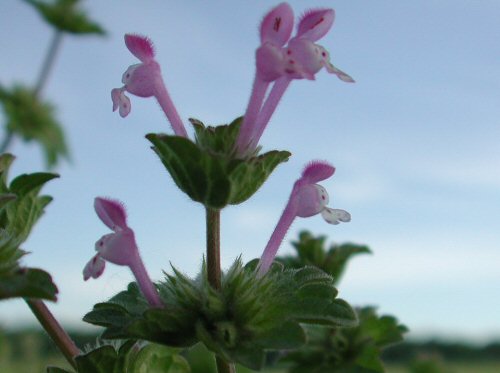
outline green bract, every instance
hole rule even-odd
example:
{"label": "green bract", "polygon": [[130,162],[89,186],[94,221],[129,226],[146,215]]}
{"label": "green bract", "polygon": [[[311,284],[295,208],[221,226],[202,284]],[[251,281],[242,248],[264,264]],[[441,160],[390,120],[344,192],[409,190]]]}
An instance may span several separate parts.
{"label": "green bract", "polygon": [[49,167],[54,166],[58,161],[60,157],[67,157],[68,153],[62,128],[58,121],[54,117],[54,108],[49,104],[40,100],[31,89],[18,85],[9,90],[0,86],[0,102],[2,103],[7,121],[6,126],[7,131],[18,135],[26,141],[35,141],[39,142],[45,153],[46,162]]}
{"label": "green bract", "polygon": [[19,267],[19,259],[27,253],[18,247],[27,239],[32,228],[44,211],[45,206],[51,201],[51,197],[45,196],[39,196],[39,192],[44,183],[58,176],[50,173],[38,173],[19,175],[7,186],[7,172],[14,158],[11,154],[2,154],[0,158],[0,299],[15,297],[40,298],[54,300],[56,299],[57,288],[53,283],[50,275],[39,269]]}
{"label": "green bract", "polygon": [[287,161],[291,154],[286,151],[271,151],[261,155],[256,155],[246,159],[236,159],[234,153],[234,145],[241,121],[240,117],[230,124],[216,127],[206,127],[200,122],[196,120],[191,120],[196,131],[196,144],[186,138],[161,134],[149,134],[145,136],[154,144],[153,148],[171,175],[177,186],[192,199],[214,209],[220,209],[229,204],[239,204],[251,197],[262,185],[278,164]]}
{"label": "green bract", "polygon": [[[134,341],[127,341],[118,348],[110,345],[106,345],[98,347],[90,351],[75,358],[78,373],[189,373],[190,369],[189,365],[184,358],[179,355],[176,351],[168,347],[152,344],[143,345],[138,344]],[[55,367],[49,367],[46,373],[72,373],[69,371]]]}
{"label": "green bract", "polygon": [[84,12],[78,9],[77,4],[79,0],[57,0],[51,1],[29,0],[23,0],[27,3],[33,6],[46,21],[60,31],[76,34],[97,34],[104,35],[105,33],[104,29],[96,23],[90,20]]}
{"label": "green bract", "polygon": [[328,325],[334,327],[354,326],[357,322],[355,313],[346,302],[338,298],[331,276],[316,268],[286,269],[276,264],[264,278],[257,278],[252,264],[244,267],[238,259],[223,276],[221,289],[217,291],[208,284],[205,265],[197,279],[191,279],[174,270],[174,275],[167,275],[166,281],[157,286],[165,308],[150,308],[140,293],[135,283],[131,283],[126,291],[120,293],[105,303],[96,304],[93,310],[85,316],[84,321],[106,327],[102,338],[131,338],[142,339],[171,346],[186,347],[201,341],[211,350],[226,360],[239,363],[253,369],[260,369],[264,363],[266,351],[298,348],[305,343],[305,335],[301,323]]}

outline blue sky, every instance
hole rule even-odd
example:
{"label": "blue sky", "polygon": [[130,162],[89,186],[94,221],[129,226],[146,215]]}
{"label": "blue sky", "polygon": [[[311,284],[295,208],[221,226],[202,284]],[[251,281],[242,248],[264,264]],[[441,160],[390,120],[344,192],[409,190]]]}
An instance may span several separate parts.
{"label": "blue sky", "polygon": [[[315,82],[293,81],[260,142],[265,149],[288,149],[294,154],[289,162],[279,167],[260,191],[247,203],[222,211],[222,262],[226,267],[242,252],[245,261],[260,256],[303,165],[312,159],[325,159],[337,166],[336,174],[324,184],[335,207],[347,209],[354,219],[348,224],[329,226],[318,216],[294,222],[280,253],[292,251],[288,243],[302,229],[329,236],[331,241],[367,243],[375,254],[354,259],[339,287],[342,297],[355,305],[377,304],[382,312],[392,313],[410,327],[412,336],[468,337],[481,342],[500,335],[500,213],[500,47],[500,2],[484,0],[480,2],[445,0],[412,2],[324,1],[307,2],[307,6],[328,6],[336,9],[336,21],[330,33],[319,42],[330,51],[334,64],[354,77],[356,84],[348,85],[322,71]],[[124,200],[147,266],[153,278],[159,279],[170,263],[189,274],[196,274],[204,248],[204,211],[177,189],[144,138],[144,133],[172,131],[155,101],[132,97],[132,113],[124,120],[111,111],[110,89],[121,86],[121,76],[128,66],[137,62],[124,46],[122,35],[130,31],[150,36],[155,44],[165,81],[182,118],[196,117],[211,125],[227,122],[244,113],[254,73],[254,52],[258,42],[257,23],[273,3],[262,1],[243,2],[225,1],[214,2],[108,1],[87,0],[84,7],[110,31],[107,39],[66,37],[43,96],[58,104],[58,116],[65,126],[73,160],[56,169],[62,175],[43,190],[56,198],[24,247],[32,253],[24,263],[50,270],[60,289],[59,303],[51,308],[67,325],[84,326],[80,319],[93,305],[119,291],[132,279],[126,268],[109,265],[101,279],[83,283],[80,271],[92,254],[94,242],[108,231],[92,210],[94,196],[110,196]],[[22,1],[0,1],[0,81],[4,84],[35,81],[52,32]],[[38,147],[15,142],[11,150],[18,158],[12,174],[42,170],[44,164]],[[23,302],[15,300],[0,303],[0,325],[19,325],[33,319]],[[298,16],[305,9],[305,2],[290,1]]]}

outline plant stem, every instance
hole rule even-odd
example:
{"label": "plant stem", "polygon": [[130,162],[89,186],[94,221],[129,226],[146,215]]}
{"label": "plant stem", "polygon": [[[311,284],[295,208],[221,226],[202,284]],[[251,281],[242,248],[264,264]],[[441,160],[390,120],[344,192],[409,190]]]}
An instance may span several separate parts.
{"label": "plant stem", "polygon": [[219,290],[221,286],[220,250],[220,210],[217,210],[206,208],[207,249],[207,261],[208,279],[209,283],[214,289]]}
{"label": "plant stem", "polygon": [[233,364],[228,363],[220,357],[216,356],[216,361],[217,369],[218,373],[236,373],[235,365]]}
{"label": "plant stem", "polygon": [[38,96],[44,87],[46,83],[51,70],[54,64],[55,58],[61,45],[63,34],[62,32],[57,30],[54,35],[46,55],[37,81],[35,86],[34,91],[35,96]]}
{"label": "plant stem", "polygon": [[[34,96],[38,96],[45,85],[47,81],[49,75],[54,63],[56,56],[61,44],[63,33],[56,30],[46,55],[38,78],[35,85],[33,92]],[[7,132],[0,146],[0,154],[5,153],[11,145],[14,135],[12,131],[7,130]]]}
{"label": "plant stem", "polygon": [[80,354],[80,351],[63,328],[61,326],[44,303],[39,300],[33,300],[25,299],[25,300],[35,316],[57,346],[71,366],[76,369],[75,357]]}
{"label": "plant stem", "polygon": [[[207,206],[206,211],[206,224],[207,250],[206,254],[207,258],[207,272],[209,284],[216,290],[221,290],[221,278],[220,255],[220,210],[209,209]],[[220,357],[216,356],[217,373],[234,373],[236,372],[234,364],[229,363]]]}

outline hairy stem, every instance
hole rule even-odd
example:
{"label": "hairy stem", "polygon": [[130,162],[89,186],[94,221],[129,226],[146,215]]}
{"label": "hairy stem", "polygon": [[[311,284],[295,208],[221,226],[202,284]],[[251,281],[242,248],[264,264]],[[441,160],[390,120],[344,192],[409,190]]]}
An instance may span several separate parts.
{"label": "hairy stem", "polygon": [[206,254],[207,258],[207,267],[208,281],[213,288],[219,290],[221,286],[220,250],[220,210],[217,210],[206,208],[206,218],[207,240],[206,242],[207,246],[207,250]]}
{"label": "hairy stem", "polygon": [[57,346],[71,366],[76,369],[75,357],[80,354],[80,351],[70,337],[61,326],[44,303],[40,300],[34,300],[24,299],[42,326]]}
{"label": "hairy stem", "polygon": [[[206,224],[207,250],[206,254],[207,258],[207,270],[208,280],[211,286],[216,290],[220,290],[221,286],[220,248],[220,210],[209,209],[211,208],[206,207]],[[234,373],[236,372],[234,364],[229,363],[218,356],[216,356],[217,373]]]}

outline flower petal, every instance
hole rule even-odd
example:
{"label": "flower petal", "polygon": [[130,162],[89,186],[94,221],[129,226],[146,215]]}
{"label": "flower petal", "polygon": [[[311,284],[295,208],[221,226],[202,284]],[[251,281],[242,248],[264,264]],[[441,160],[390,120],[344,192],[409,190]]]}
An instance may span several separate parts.
{"label": "flower petal", "polygon": [[282,49],[278,47],[271,43],[266,43],[257,49],[256,54],[256,66],[258,75],[260,79],[266,82],[271,82],[275,80],[284,75],[285,71],[284,57]]}
{"label": "flower petal", "polygon": [[96,254],[86,265],[84,268],[83,273],[84,281],[86,281],[91,277],[95,279],[101,276],[105,268],[105,261],[101,258],[99,254]]}
{"label": "flower petal", "polygon": [[333,73],[341,80],[348,83],[354,83],[355,81],[353,78],[346,73],[337,68],[332,64],[329,61],[325,66],[328,72]]}
{"label": "flower petal", "polygon": [[321,213],[321,214],[324,219],[324,220],[330,224],[336,225],[340,223],[341,222],[350,222],[351,220],[351,216],[347,211],[340,209],[334,209],[326,207],[325,207]]}
{"label": "flower petal", "polygon": [[157,92],[157,87],[163,84],[162,80],[160,67],[157,62],[153,60],[147,63],[141,63],[129,66],[129,67],[122,76],[122,83],[124,83],[126,91],[140,97],[153,97]]}
{"label": "flower petal", "polygon": [[333,175],[335,171],[335,167],[324,161],[315,160],[306,165],[302,173],[302,179],[306,180],[309,183],[316,183],[323,180],[327,179]]}
{"label": "flower petal", "polygon": [[334,23],[335,13],[333,9],[317,9],[307,11],[301,18],[299,22],[297,33],[297,37],[305,38],[311,41],[316,41],[323,37],[330,29]]}
{"label": "flower petal", "polygon": [[121,265],[132,266],[138,259],[138,250],[133,232],[129,227],[128,229],[119,232],[108,234],[103,236],[96,242],[95,247],[101,257],[107,261],[117,265]]}
{"label": "flower petal", "polygon": [[113,104],[113,111],[116,111],[119,107],[119,112],[120,116],[124,118],[125,117],[130,113],[131,109],[131,105],[130,100],[124,93],[124,89],[122,88],[120,89],[116,88],[111,91],[111,95]]}
{"label": "flower petal", "polygon": [[321,212],[325,207],[329,200],[328,192],[321,186],[316,184],[306,184],[298,187],[299,188],[296,195],[296,215],[300,217],[308,217],[313,216]]}
{"label": "flower petal", "polygon": [[293,28],[294,16],[293,11],[289,4],[285,3],[281,3],[266,14],[261,23],[260,30],[261,44],[267,42],[271,42],[276,45],[281,47],[287,42],[290,37]]}
{"label": "flower petal", "polygon": [[155,55],[154,49],[152,41],[148,38],[144,36],[131,34],[126,34],[124,37],[126,46],[133,55],[143,62],[147,62],[154,59]]}
{"label": "flower petal", "polygon": [[297,79],[304,78],[314,80],[314,76],[324,65],[320,47],[308,39],[296,38],[292,38],[288,44],[286,53],[287,71],[292,77]]}
{"label": "flower petal", "polygon": [[126,221],[126,213],[125,209],[123,205],[120,201],[112,199],[100,197],[96,197],[94,201],[94,207],[96,212],[98,216],[104,224],[114,231],[117,231],[117,227],[123,230],[128,228]]}

